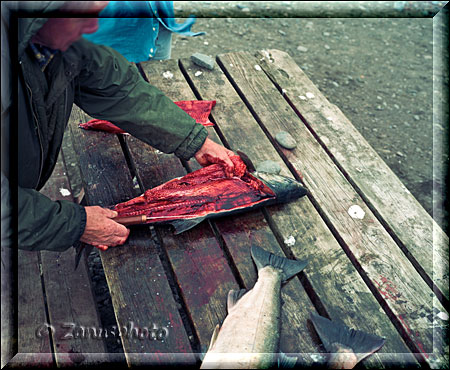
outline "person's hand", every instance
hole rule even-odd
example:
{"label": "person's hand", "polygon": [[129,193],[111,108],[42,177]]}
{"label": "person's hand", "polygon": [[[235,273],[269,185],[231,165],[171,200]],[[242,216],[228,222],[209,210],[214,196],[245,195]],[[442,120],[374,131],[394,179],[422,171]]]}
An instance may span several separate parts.
{"label": "person's hand", "polygon": [[85,243],[90,244],[102,250],[107,250],[109,246],[114,246],[124,244],[129,234],[130,230],[124,226],[112,220],[111,219],[117,216],[117,212],[97,206],[85,206],[86,216],[86,223],[85,230],[80,240]]}
{"label": "person's hand", "polygon": [[198,152],[195,154],[195,158],[200,165],[205,166],[210,164],[219,163],[225,165],[225,172],[228,177],[232,177],[233,173],[234,165],[230,158],[235,155],[232,151],[227,149],[221,145],[218,144],[208,138],[206,138],[205,142]]}

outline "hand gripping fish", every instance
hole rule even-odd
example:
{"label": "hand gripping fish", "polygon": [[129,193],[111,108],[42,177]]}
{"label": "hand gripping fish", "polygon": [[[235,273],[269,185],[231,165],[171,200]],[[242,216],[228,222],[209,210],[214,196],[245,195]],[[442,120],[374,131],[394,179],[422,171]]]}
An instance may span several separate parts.
{"label": "hand gripping fish", "polygon": [[385,342],[383,338],[357,330],[349,328],[341,323],[334,322],[324,317],[311,313],[311,320],[325,348],[330,355],[328,362],[329,368],[340,369],[351,369],[360,361],[381,348]]}
{"label": "hand gripping fish", "polygon": [[224,166],[220,164],[213,164],[190,173],[180,178],[174,179],[154,188],[148,190],[142,195],[125,202],[115,205],[113,209],[119,213],[114,220],[121,223],[136,219],[136,223],[159,224],[168,223],[174,225],[176,234],[186,231],[208,218],[220,217],[252,210],[252,209],[277,203],[282,203],[291,201],[306,195],[307,191],[298,181],[284,176],[260,172],[250,173],[242,160],[239,156],[230,157],[234,164],[234,177],[226,177]]}
{"label": "hand gripping fish", "polygon": [[280,257],[266,251],[254,245],[251,249],[251,254],[258,270],[258,280],[251,291],[229,291],[227,304],[228,314],[221,327],[217,326],[213,333],[209,348],[202,362],[201,369],[216,368],[266,368],[278,365],[293,367],[297,361],[297,357],[289,357],[278,353],[281,311],[281,284],[304,269],[308,261],[290,260],[286,258]]}

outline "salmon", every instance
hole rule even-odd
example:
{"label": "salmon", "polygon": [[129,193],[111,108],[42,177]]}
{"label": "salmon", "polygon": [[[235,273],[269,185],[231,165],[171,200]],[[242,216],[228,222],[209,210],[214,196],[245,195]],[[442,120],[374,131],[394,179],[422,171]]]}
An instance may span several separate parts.
{"label": "salmon", "polygon": [[[192,100],[188,101],[176,101],[174,102],[177,106],[183,110],[193,118],[199,123],[206,127],[213,126],[215,125],[209,120],[209,116],[213,107],[214,107],[217,101],[205,101]],[[87,122],[78,124],[79,127],[85,130],[90,130],[103,131],[116,134],[128,134],[123,130],[115,125],[111,122],[106,120],[96,119],[92,119]]]}
{"label": "salmon", "polygon": [[294,366],[297,361],[297,357],[288,357],[278,352],[280,327],[281,307],[281,284],[305,268],[307,261],[290,260],[270,253],[257,246],[252,246],[251,254],[258,270],[258,278],[256,283],[250,291],[241,290],[237,291],[231,290],[228,295],[227,306],[228,314],[221,327],[217,326],[212,336],[209,348],[202,362],[201,369],[220,368],[265,368],[280,365],[288,367]]}
{"label": "salmon", "polygon": [[144,215],[146,224],[170,224],[174,226],[176,235],[192,228],[206,219],[227,216],[252,210],[256,208],[273,204],[289,202],[307,194],[307,190],[295,179],[279,175],[260,172],[250,173],[242,160],[238,155],[230,158],[234,164],[234,173],[232,177],[226,177],[224,166],[220,164],[214,164],[197,170],[182,177],[171,180],[163,184],[148,190],[140,196],[114,206],[114,210],[118,212],[117,218],[121,219]]}

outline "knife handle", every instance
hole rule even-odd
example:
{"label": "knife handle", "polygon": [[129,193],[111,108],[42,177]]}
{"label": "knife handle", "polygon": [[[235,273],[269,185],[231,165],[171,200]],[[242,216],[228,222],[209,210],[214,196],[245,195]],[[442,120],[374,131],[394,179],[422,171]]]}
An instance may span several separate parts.
{"label": "knife handle", "polygon": [[146,223],[147,219],[146,215],[139,215],[135,216],[119,217],[112,218],[112,220],[125,226],[133,225],[142,224]]}

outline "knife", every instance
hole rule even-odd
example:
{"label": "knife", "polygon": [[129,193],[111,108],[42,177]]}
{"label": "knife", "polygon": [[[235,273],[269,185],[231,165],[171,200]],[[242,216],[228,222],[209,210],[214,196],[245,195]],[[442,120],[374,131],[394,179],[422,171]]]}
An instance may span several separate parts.
{"label": "knife", "polygon": [[237,150],[236,152],[240,157],[244,163],[246,165],[249,172],[255,172],[256,170],[255,166],[247,155],[241,151]]}

